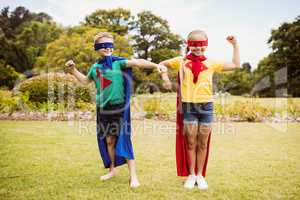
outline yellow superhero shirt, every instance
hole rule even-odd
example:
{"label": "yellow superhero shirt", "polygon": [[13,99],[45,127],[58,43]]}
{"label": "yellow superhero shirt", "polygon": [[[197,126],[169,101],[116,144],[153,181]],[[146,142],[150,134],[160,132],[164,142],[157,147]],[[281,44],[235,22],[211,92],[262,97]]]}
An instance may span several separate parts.
{"label": "yellow superhero shirt", "polygon": [[182,57],[177,57],[167,61],[170,67],[177,69],[179,71],[181,84],[181,98],[182,102],[198,103],[207,102],[213,102],[213,73],[222,71],[224,67],[224,62],[218,62],[208,59],[202,62],[207,68],[207,69],[203,71],[198,75],[198,79],[196,83],[193,82],[193,74],[190,68],[185,65],[191,63],[188,59],[184,61]]}

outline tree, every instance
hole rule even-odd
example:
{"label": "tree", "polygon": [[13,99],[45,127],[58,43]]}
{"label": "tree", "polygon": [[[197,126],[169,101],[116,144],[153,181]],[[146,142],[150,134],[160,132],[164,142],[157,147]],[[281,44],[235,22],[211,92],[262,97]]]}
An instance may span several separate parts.
{"label": "tree", "polygon": [[43,23],[35,21],[32,21],[28,26],[24,27],[23,31],[18,35],[16,39],[16,43],[15,43],[20,53],[24,55],[23,65],[28,69],[32,69],[32,67],[33,67],[37,57],[42,55],[42,54],[46,48],[46,46],[48,43],[53,41],[58,38],[62,31],[61,29],[56,26],[56,24],[49,22],[43,22]]}
{"label": "tree", "polygon": [[154,62],[159,62],[168,58],[173,57],[179,55],[180,46],[183,41],[178,35],[171,33],[168,22],[160,17],[153,14],[149,11],[145,11],[138,14],[134,26],[135,33],[133,36],[134,43],[133,47],[138,56],[145,59],[150,59]]}
{"label": "tree", "polygon": [[26,23],[34,20],[35,21],[43,22],[46,21],[52,21],[51,17],[45,13],[41,12],[42,13],[34,13],[30,12],[27,8],[20,6],[15,8],[15,10],[11,12],[9,11],[9,7],[5,7],[1,9],[0,16],[0,27],[2,30],[4,34],[7,39],[13,39],[21,32],[23,27]]}
{"label": "tree", "polygon": [[231,94],[235,95],[239,95],[250,94],[252,86],[252,78],[251,65],[248,63],[243,63],[241,69],[237,69],[232,72],[223,73],[217,74],[214,77],[214,81],[217,82],[217,87],[215,91],[229,92]]}
{"label": "tree", "polygon": [[[66,61],[70,59],[74,60],[78,69],[83,73],[87,73],[89,68],[97,59],[97,55],[93,47],[93,39],[95,35],[99,32],[108,30],[102,29],[98,29],[90,27],[83,26],[79,26],[73,28],[66,33],[60,35],[58,39],[48,44],[46,50],[42,56],[38,57],[37,61],[35,65],[35,71],[39,72],[56,71],[61,71],[63,68]],[[114,55],[129,58],[133,53],[128,40],[124,37],[113,33],[114,37],[114,42],[115,46]]]}
{"label": "tree", "polygon": [[271,61],[269,57],[265,57],[258,63],[258,67],[254,70],[253,75],[252,85],[253,85],[251,93],[251,95],[259,96],[264,97],[271,97],[275,96],[275,92],[276,88],[274,81],[274,79],[275,67],[273,66]]}
{"label": "tree", "polygon": [[3,59],[5,61],[5,65],[9,65],[13,67],[17,72],[24,72],[31,69],[35,63],[36,57],[42,54],[46,46],[46,44],[56,39],[62,30],[55,23],[51,21],[51,17],[44,13],[32,13],[24,7],[17,7],[14,11],[10,12],[8,7],[6,7],[1,10],[0,19],[0,59]]}
{"label": "tree", "polygon": [[122,36],[127,35],[131,25],[133,18],[130,11],[122,8],[118,8],[116,9],[112,9],[108,10],[104,9],[99,9],[94,12],[91,14],[85,17],[85,19],[83,23],[84,25],[93,27],[101,29],[106,29],[107,31],[115,33]]}
{"label": "tree", "polygon": [[257,90],[257,94],[267,96],[271,96],[286,95],[284,94],[278,94],[278,91],[283,88],[287,88],[287,92],[291,95],[296,97],[300,96],[300,92],[299,88],[300,82],[300,22],[300,15],[294,21],[290,23],[286,22],[277,28],[271,31],[271,35],[268,42],[271,45],[272,51],[269,55],[260,62],[258,67],[255,71],[255,82],[260,82],[261,80],[265,80],[262,82],[268,82],[269,88],[264,88],[264,90],[258,91]]}
{"label": "tree", "polygon": [[[162,61],[180,55],[180,46],[183,42],[182,38],[175,34],[171,33],[168,22],[160,17],[153,14],[149,11],[144,11],[137,14],[137,18],[133,25],[133,33],[134,33],[132,37],[133,41],[133,47],[135,52],[139,58],[150,60],[153,62],[158,63]],[[147,77],[152,77],[151,82],[152,81],[156,84],[160,82],[160,77],[152,74],[153,70],[149,70],[135,69],[134,71],[136,84],[139,84],[146,81],[149,81]],[[150,91],[154,91],[154,88],[150,88]]]}

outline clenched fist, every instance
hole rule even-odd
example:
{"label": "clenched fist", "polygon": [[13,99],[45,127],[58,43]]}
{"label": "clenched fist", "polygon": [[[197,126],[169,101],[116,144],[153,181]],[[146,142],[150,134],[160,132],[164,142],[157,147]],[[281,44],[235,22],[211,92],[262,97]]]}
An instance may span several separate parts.
{"label": "clenched fist", "polygon": [[236,45],[237,44],[237,40],[234,36],[230,35],[231,36],[228,36],[227,35],[226,40],[233,45]]}
{"label": "clenched fist", "polygon": [[171,90],[172,88],[172,82],[168,80],[164,80],[166,81],[163,81],[163,87],[168,90]]}
{"label": "clenched fist", "polygon": [[73,74],[73,73],[75,69],[75,64],[73,60],[70,60],[66,62],[65,65],[64,71],[67,73]]}
{"label": "clenched fist", "polygon": [[157,69],[158,73],[162,74],[160,73],[166,73],[168,71],[167,67],[166,67],[163,65],[157,65]]}

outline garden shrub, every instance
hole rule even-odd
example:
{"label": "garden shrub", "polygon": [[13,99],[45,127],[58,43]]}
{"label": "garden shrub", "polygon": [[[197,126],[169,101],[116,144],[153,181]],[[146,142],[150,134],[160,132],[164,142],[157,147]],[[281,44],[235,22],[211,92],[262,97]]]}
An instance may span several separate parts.
{"label": "garden shrub", "polygon": [[69,101],[76,101],[91,102],[92,91],[89,86],[85,86],[79,83],[76,78],[70,75],[61,73],[48,73],[50,74],[45,74],[33,77],[22,82],[19,86],[19,90],[21,94],[29,93],[29,102],[39,103],[43,103],[49,101],[52,103],[63,103],[68,104]]}

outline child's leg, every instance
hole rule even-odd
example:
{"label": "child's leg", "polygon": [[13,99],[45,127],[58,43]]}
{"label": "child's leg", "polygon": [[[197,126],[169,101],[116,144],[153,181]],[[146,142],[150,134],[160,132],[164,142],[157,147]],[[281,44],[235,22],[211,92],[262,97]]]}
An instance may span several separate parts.
{"label": "child's leg", "polygon": [[130,182],[130,186],[134,188],[134,187],[138,187],[140,184],[138,180],[136,171],[135,162],[134,160],[128,160],[127,158],[128,170],[129,168]]}
{"label": "child's leg", "polygon": [[116,136],[108,135],[107,137],[106,135],[106,140],[108,152],[111,162],[110,168],[110,172],[107,174],[103,176],[101,176],[101,180],[106,180],[111,178],[115,176],[116,175],[115,166],[115,150],[114,150],[116,142]]}
{"label": "child's leg", "polygon": [[197,135],[198,129],[198,124],[196,123],[185,123],[184,126],[185,132],[187,137],[188,145],[188,153],[190,161],[189,166],[190,175],[191,174],[195,174],[196,155]]}
{"label": "child's leg", "polygon": [[202,125],[204,124],[200,125],[199,126],[197,141],[197,163],[198,173],[201,174],[204,164],[207,152],[207,145],[209,134],[211,130],[211,126],[209,125]]}
{"label": "child's leg", "polygon": [[111,161],[110,170],[111,172],[114,169],[115,165],[115,151],[116,137],[114,136],[108,135],[106,138],[107,147],[109,156]]}
{"label": "child's leg", "polygon": [[207,144],[209,136],[211,129],[210,125],[205,125],[201,124],[200,126],[199,124],[199,130],[197,140],[197,168],[198,172],[197,181],[196,180],[199,189],[203,190],[208,188],[208,185],[206,181],[202,175],[203,166],[204,166],[206,156],[207,152]]}
{"label": "child's leg", "polygon": [[187,138],[188,146],[189,165],[189,170],[190,174],[186,180],[184,184],[184,187],[188,189],[190,189],[194,188],[196,181],[195,171],[196,155],[197,134],[198,126],[198,122],[196,121],[191,121],[187,122],[187,120],[184,124],[185,133]]}

